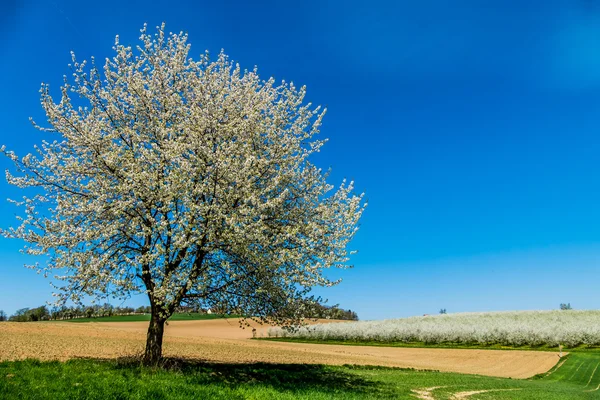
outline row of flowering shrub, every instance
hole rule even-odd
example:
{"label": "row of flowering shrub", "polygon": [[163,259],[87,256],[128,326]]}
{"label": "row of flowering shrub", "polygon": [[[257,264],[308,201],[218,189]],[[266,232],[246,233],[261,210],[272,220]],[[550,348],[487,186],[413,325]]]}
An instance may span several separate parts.
{"label": "row of flowering shrub", "polygon": [[282,337],[321,340],[367,341],[439,344],[448,343],[470,345],[545,346],[557,346],[561,344],[568,347],[584,345],[591,346],[600,346],[600,311],[570,311],[528,311],[448,314],[387,320],[321,324],[304,327],[296,330],[289,330],[278,328],[271,328],[267,334],[271,337]]}

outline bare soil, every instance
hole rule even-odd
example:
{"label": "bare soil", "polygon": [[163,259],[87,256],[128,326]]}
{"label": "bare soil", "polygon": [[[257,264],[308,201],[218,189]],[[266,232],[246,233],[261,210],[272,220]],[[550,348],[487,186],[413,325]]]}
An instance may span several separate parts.
{"label": "bare soil", "polygon": [[[345,364],[377,365],[434,370],[501,377],[526,378],[549,371],[560,359],[554,352],[459,349],[398,348],[294,343],[251,340],[253,336],[252,327],[241,329],[237,319],[223,319],[221,320],[173,321],[165,328],[164,352],[166,356],[191,358],[215,362],[239,363],[260,362],[340,365]],[[46,360],[62,360],[81,357],[108,358],[137,355],[143,351],[148,322],[95,322],[89,323],[42,322],[38,323],[0,323],[0,360],[12,360],[30,358]],[[266,336],[267,327],[256,326],[256,337]]]}

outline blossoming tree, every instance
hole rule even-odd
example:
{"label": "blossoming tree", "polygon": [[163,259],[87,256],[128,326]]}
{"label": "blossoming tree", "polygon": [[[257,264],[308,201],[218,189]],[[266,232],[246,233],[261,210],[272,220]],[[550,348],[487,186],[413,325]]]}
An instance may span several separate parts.
{"label": "blossoming tree", "polygon": [[273,79],[260,80],[256,70],[243,71],[222,53],[212,62],[206,54],[197,61],[187,57],[190,49],[186,34],[165,34],[164,25],[153,35],[142,29],[139,46],[134,49],[120,44],[117,36],[114,48],[116,55],[99,68],[92,59],[89,66],[72,56],[72,79],[65,78],[60,101],[55,101],[44,83],[41,89],[41,102],[47,116],[47,127],[33,124],[52,138],[22,158],[2,147],[2,152],[15,162],[15,171],[7,173],[8,182],[21,188],[37,188],[37,193],[18,203],[25,210],[19,225],[2,232],[7,237],[26,240],[26,253],[49,256],[48,264],[38,269],[55,277],[57,304],[89,296],[126,298],[135,293],[146,293],[152,309],[144,359],[150,365],[161,360],[164,325],[179,304],[191,304],[226,309],[263,322],[298,324],[314,299],[309,293],[312,287],[336,284],[323,275],[324,268],[348,266],[347,244],[354,234],[365,205],[362,195],[354,195],[352,183],[343,182],[336,191],[326,181],[327,175],[310,163],[309,156],[319,151],[325,140],[315,140],[325,110],[304,103],[305,89],[284,82],[277,86]]}

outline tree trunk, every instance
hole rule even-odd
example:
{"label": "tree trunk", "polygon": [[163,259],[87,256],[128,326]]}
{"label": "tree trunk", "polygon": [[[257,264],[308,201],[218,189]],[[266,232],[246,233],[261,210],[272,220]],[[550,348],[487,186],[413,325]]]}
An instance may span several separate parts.
{"label": "tree trunk", "polygon": [[166,318],[160,317],[153,307],[151,318],[147,334],[147,341],[143,361],[145,365],[156,366],[162,358],[162,343]]}

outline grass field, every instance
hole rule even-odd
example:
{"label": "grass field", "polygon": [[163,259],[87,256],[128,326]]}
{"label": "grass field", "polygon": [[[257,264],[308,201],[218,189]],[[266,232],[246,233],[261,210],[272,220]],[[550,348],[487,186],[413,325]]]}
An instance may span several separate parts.
{"label": "grass field", "polygon": [[546,375],[527,380],[516,380],[469,375],[377,367],[365,367],[281,364],[231,364],[173,361],[168,369],[148,369],[132,361],[73,360],[66,362],[44,362],[29,360],[0,363],[0,391],[3,399],[187,399],[191,398],[234,399],[419,399],[439,400],[446,399],[544,399],[555,400],[600,398],[600,370],[600,352],[572,353]]}
{"label": "grass field", "polygon": [[[62,322],[77,322],[75,323],[84,322],[129,322],[150,321],[150,314],[136,314],[134,315],[122,315],[106,317],[88,318],[78,318],[59,321]],[[174,313],[169,319],[169,321],[205,320],[225,318],[236,318],[236,315],[209,314],[191,313]]]}
{"label": "grass field", "polygon": [[559,363],[555,369],[551,370],[547,376],[543,377],[543,380],[560,383],[566,383],[584,388],[589,393],[595,393],[600,399],[600,352],[591,352],[583,353],[577,352],[570,354],[564,364]]}

